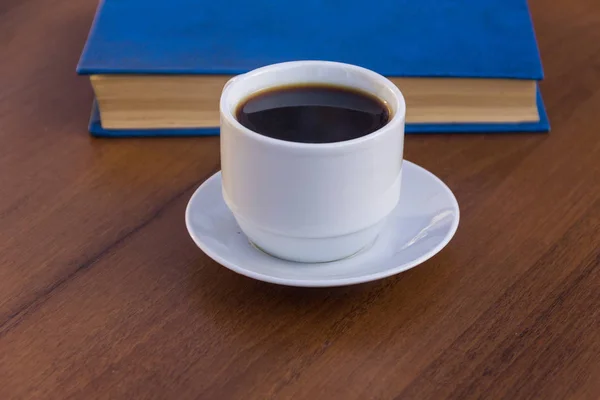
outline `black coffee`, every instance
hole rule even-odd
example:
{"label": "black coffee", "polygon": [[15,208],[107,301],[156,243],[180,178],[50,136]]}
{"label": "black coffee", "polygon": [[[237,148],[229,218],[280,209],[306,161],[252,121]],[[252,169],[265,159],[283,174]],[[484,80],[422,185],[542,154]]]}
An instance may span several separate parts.
{"label": "black coffee", "polygon": [[260,92],[241,102],[236,111],[236,119],[244,126],[253,131],[269,137],[287,141],[307,143],[328,143],[346,141],[367,135],[386,125],[390,118],[390,113],[386,104],[381,100],[369,94],[349,88],[322,85],[296,86],[278,87]]}

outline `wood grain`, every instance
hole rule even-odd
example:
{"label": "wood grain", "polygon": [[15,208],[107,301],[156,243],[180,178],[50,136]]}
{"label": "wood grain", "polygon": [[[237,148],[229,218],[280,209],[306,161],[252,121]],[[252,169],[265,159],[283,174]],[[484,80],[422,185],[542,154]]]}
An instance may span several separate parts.
{"label": "wood grain", "polygon": [[95,11],[95,0],[7,0],[0,5],[0,305],[0,399],[255,399],[320,398],[367,399],[600,399],[600,71],[600,3],[594,0],[532,1],[531,6],[547,77],[542,89],[554,130],[549,134],[489,134],[408,136],[405,157],[435,172],[454,190],[461,206],[462,220],[456,237],[444,251],[420,267],[382,281],[344,288],[313,290],[280,287],[246,279],[219,266],[197,249],[186,234],[182,216],[187,201],[197,186],[219,168],[218,138],[96,140],[85,131],[92,97],[88,79],[75,76],[74,69]]}

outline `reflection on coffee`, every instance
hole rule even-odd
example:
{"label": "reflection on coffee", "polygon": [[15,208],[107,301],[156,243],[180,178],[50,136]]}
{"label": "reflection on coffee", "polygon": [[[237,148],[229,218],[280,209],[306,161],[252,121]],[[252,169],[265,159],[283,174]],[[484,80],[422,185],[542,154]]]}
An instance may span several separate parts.
{"label": "reflection on coffee", "polygon": [[240,103],[235,112],[236,118],[243,126],[257,133],[273,138],[292,142],[311,143],[327,143],[340,142],[355,139],[372,133],[386,125],[390,119],[390,112],[387,104],[373,95],[354,89],[330,85],[306,84],[307,85],[283,86],[277,87],[258,92]]}

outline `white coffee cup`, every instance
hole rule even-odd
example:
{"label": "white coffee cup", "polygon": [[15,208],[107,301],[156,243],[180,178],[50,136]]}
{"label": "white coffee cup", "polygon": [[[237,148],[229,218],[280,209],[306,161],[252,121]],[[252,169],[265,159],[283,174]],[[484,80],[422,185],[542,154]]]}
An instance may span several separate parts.
{"label": "white coffee cup", "polygon": [[[327,262],[351,256],[374,242],[387,217],[397,204],[400,194],[406,105],[402,93],[391,81],[372,71],[356,66],[341,63],[321,61],[295,61],[266,66],[233,78],[225,86],[220,99],[222,189],[225,202],[234,215],[241,229],[254,245],[275,257],[300,262]],[[284,141],[259,134],[241,125],[235,118],[235,111],[238,105],[256,92],[267,88],[306,83],[321,83],[358,89],[376,96],[387,104],[391,112],[391,119],[384,127],[368,135],[347,141],[319,144]]]}

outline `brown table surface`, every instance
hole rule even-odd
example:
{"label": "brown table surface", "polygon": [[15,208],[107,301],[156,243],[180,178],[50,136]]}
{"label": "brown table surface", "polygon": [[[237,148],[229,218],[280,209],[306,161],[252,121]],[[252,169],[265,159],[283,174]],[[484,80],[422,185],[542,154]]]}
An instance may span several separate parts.
{"label": "brown table surface", "polygon": [[207,258],[187,236],[183,218],[185,205],[196,187],[219,168],[219,138],[94,140],[86,131],[92,96],[89,82],[74,72],[97,2],[93,0],[2,0],[0,4],[0,399],[111,398],[229,399],[304,398],[450,399],[481,398],[599,399],[600,387],[600,3],[596,0],[532,1],[531,7],[547,76],[541,87],[553,127],[551,134],[487,134],[413,135],[406,138],[406,158],[438,174],[453,190],[461,206],[462,221],[454,240],[437,256],[417,268],[379,282],[333,289],[304,289],[274,286],[237,275]]}

